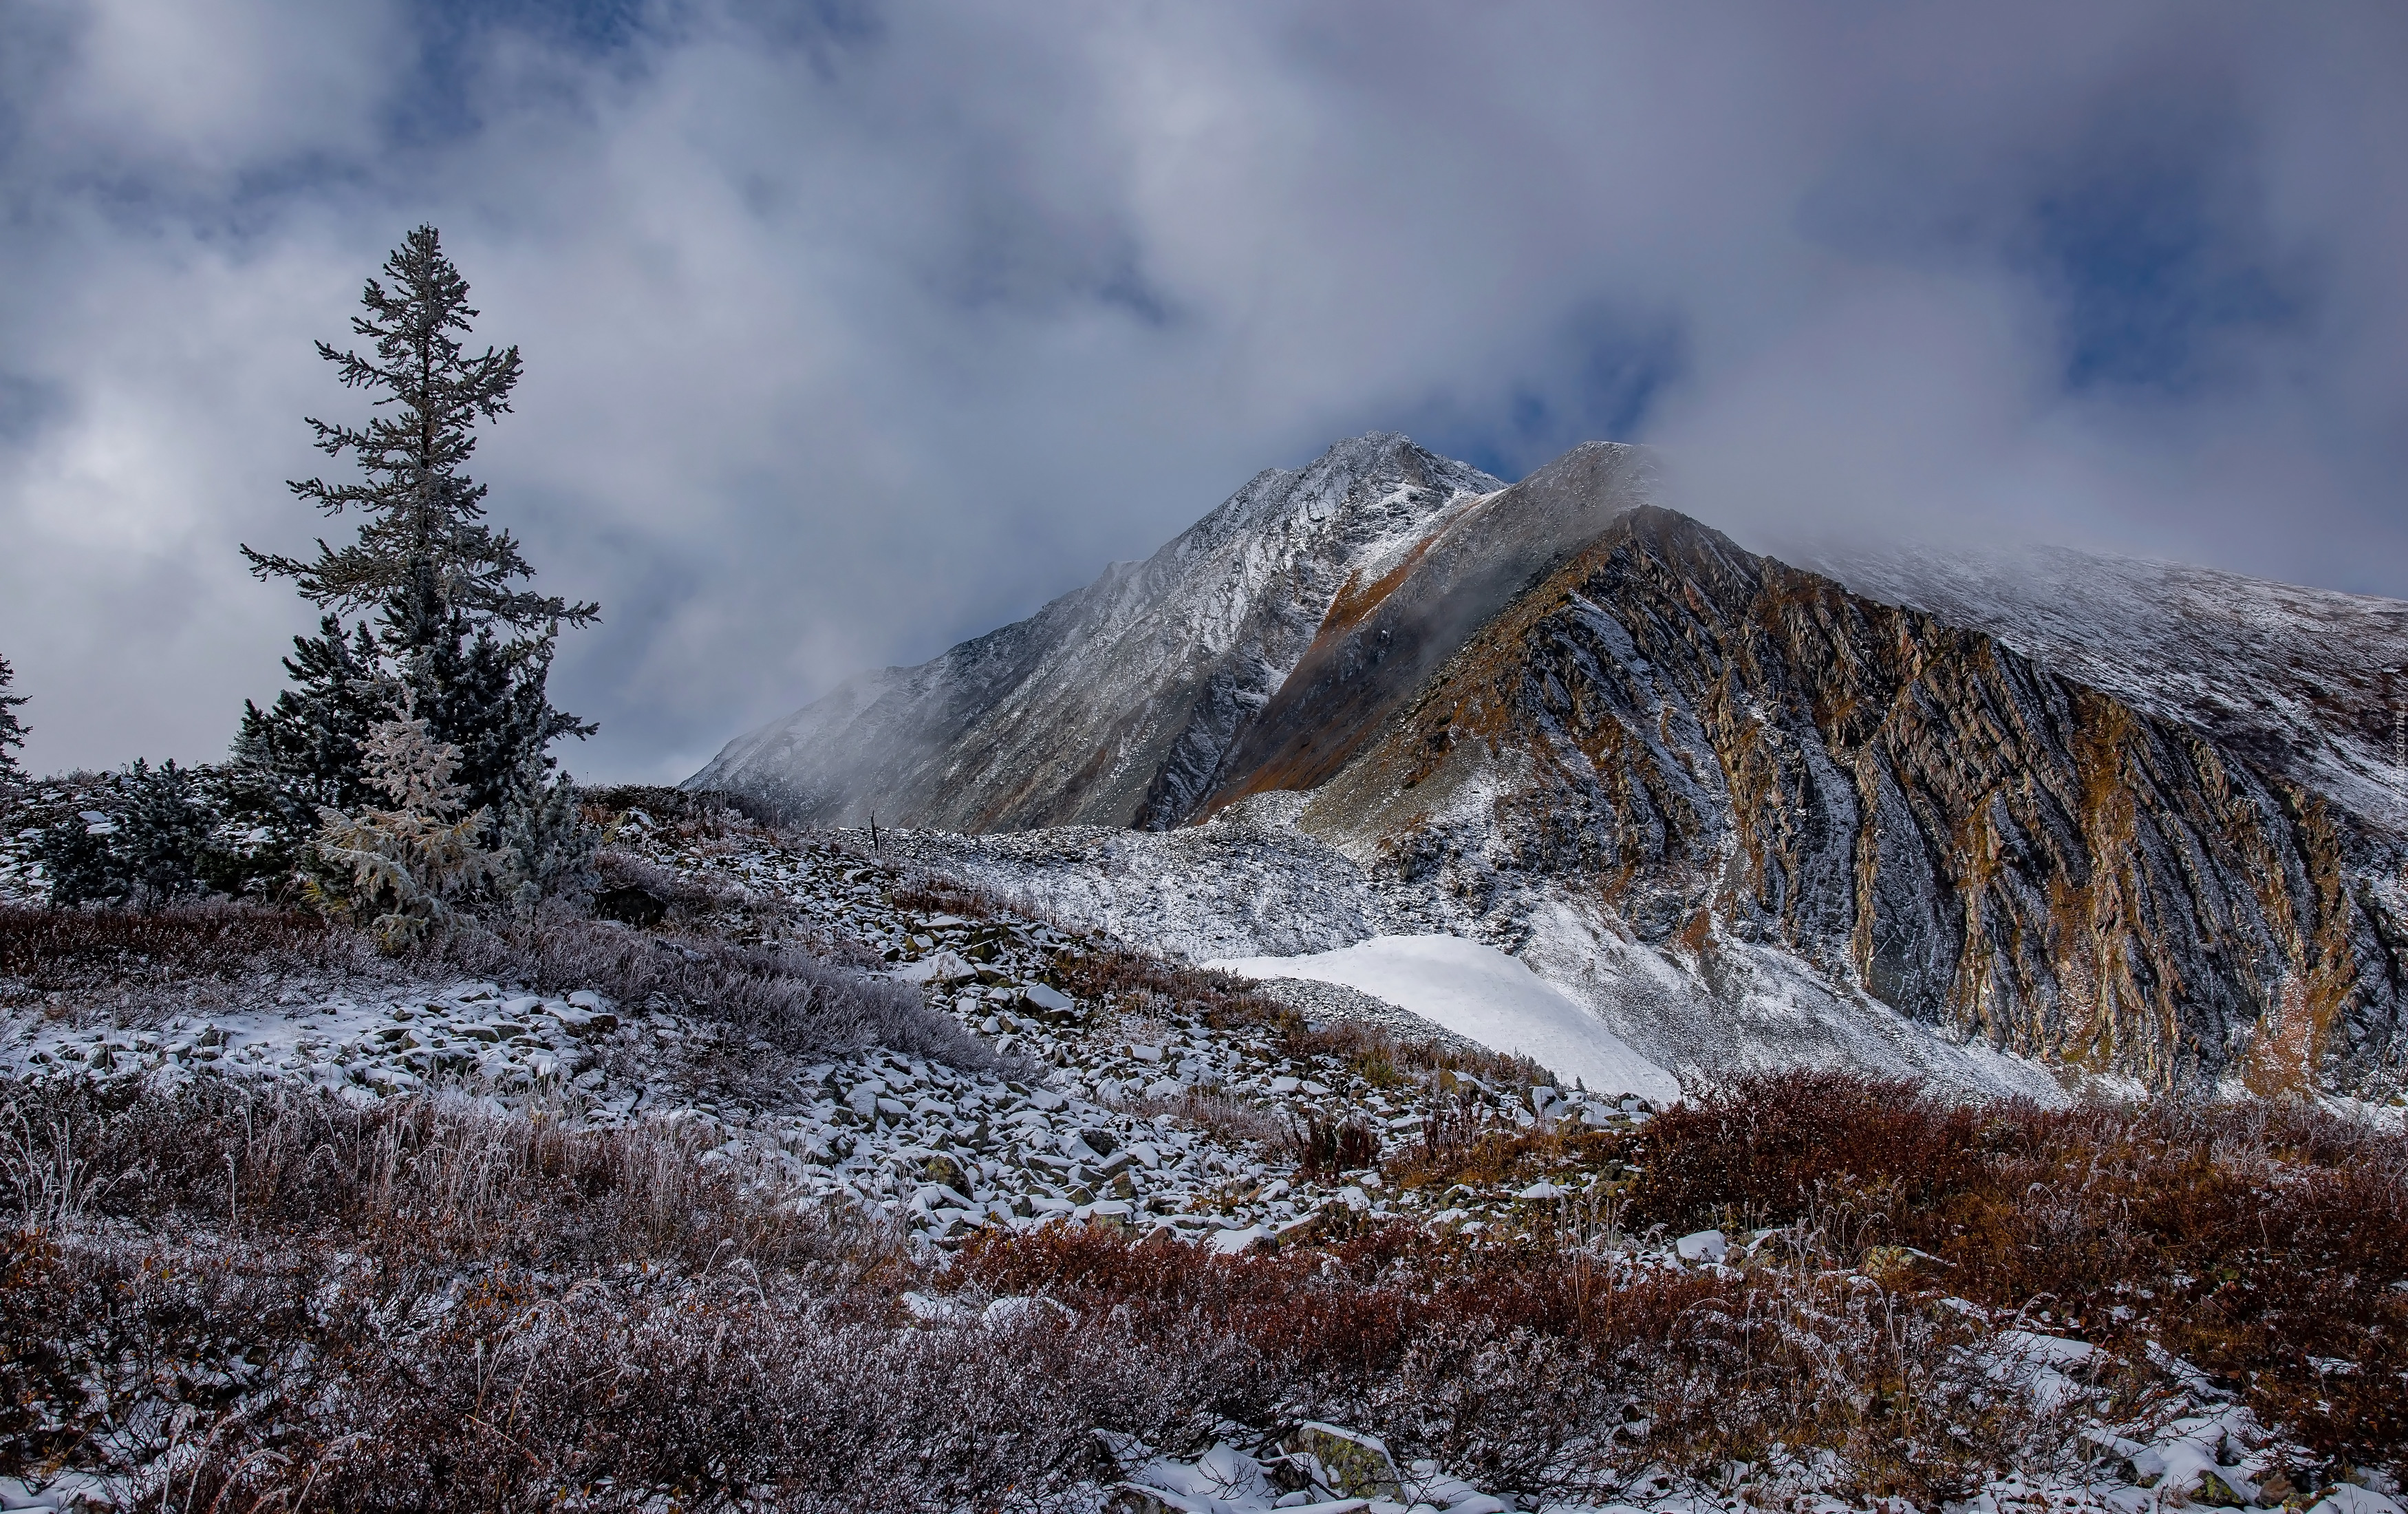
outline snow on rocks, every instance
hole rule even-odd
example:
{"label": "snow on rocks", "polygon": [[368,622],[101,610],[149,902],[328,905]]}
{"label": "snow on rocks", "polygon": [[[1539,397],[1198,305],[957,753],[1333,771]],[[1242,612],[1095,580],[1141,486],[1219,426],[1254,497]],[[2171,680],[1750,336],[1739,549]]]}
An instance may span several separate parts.
{"label": "snow on rocks", "polygon": [[[189,1011],[138,1026],[117,1022],[105,1005],[0,1011],[0,1071],[33,1077],[141,1078],[165,1088],[209,1074],[317,1088],[352,1103],[435,1091],[605,1127],[649,1120],[681,1124],[806,1198],[878,1205],[930,1243],[953,1244],[979,1231],[1070,1220],[1267,1245],[1308,1235],[1329,1190],[1283,1181],[1288,1160],[1254,1142],[1216,1133],[1209,1116],[1216,1101],[1252,1112],[1257,1127],[1361,1115],[1386,1128],[1415,1118],[1411,1093],[1375,1089],[1332,1057],[1293,1060],[1268,1031],[1216,1028],[1177,1005],[1129,1017],[1078,999],[1049,980],[1057,958],[1090,944],[1042,921],[913,911],[892,901],[901,878],[838,846],[767,844],[700,856],[635,829],[619,842],[746,901],[754,920],[866,952],[992,1047],[996,1066],[960,1070],[881,1047],[819,1060],[782,1054],[687,1007],[617,1005],[592,990],[546,996],[491,982],[270,988],[236,1011]],[[1384,1195],[1365,1212],[1394,1217]]]}
{"label": "snow on rocks", "polygon": [[1227,958],[1204,964],[1254,979],[1299,977],[1339,984],[1383,1000],[1495,1050],[1526,1055],[1595,1089],[1666,1100],[1679,1093],[1675,1076],[1629,1047],[1591,1014],[1515,958],[1482,943],[1449,935],[1381,936],[1335,950],[1297,957]]}
{"label": "snow on rocks", "polygon": [[2054,1412],[2080,1395],[2075,1374],[2093,1365],[2099,1355],[2098,1348],[2086,1343],[2014,1328],[2000,1332],[1985,1370],[2000,1381],[2021,1381],[2042,1413]]}
{"label": "snow on rocks", "polygon": [[1677,1241],[1675,1249],[1683,1261],[1721,1262],[1728,1253],[1728,1244],[1724,1233],[1718,1230],[1709,1230],[1684,1236]]}
{"label": "snow on rocks", "polygon": [[[1125,1435],[1100,1436],[1121,1470],[1106,1508],[1126,1514],[1233,1514],[1269,1509],[1341,1510],[1375,1514],[1492,1514],[1543,1507],[1550,1514],[1754,1514],[1768,1508],[1835,1514],[1869,1507],[1840,1494],[1850,1470],[1833,1449],[1794,1453],[1776,1446],[1761,1463],[1731,1463],[1712,1481],[1675,1477],[1656,1464],[1590,1472],[1610,1492],[1610,1502],[1538,1502],[1481,1489],[1427,1460],[1399,1461],[1381,1437],[1355,1428],[1306,1420],[1279,1435],[1261,1437],[1251,1453],[1226,1438],[1192,1461],[1162,1456]],[[2051,1476],[2005,1471],[1938,1514],[2159,1514],[2186,1507],[2306,1508],[2308,1514],[2404,1514],[2380,1473],[2304,1497],[2272,1471],[2282,1444],[2229,1397],[2208,1389],[2203,1394],[2181,1392],[2155,1403],[2145,1421],[2111,1426],[2094,1418],[2084,1437],[2097,1454]],[[2014,1351],[2076,1367],[2091,1361],[2095,1348],[2077,1341],[2011,1331]],[[2092,1407],[2095,1391],[2079,1385],[2061,1406],[2077,1413]],[[1896,1501],[1873,1500],[1870,1507],[1896,1509]]]}
{"label": "snow on rocks", "polygon": [[2370,1489],[2344,1483],[2335,1487],[2308,1510],[2308,1514],[2408,1514],[2408,1510],[2396,1499]]}
{"label": "snow on rocks", "polygon": [[[1155,833],[1081,825],[983,835],[924,830],[887,833],[887,853],[1148,950],[1202,963],[1260,959],[1263,978],[1305,974],[1299,964],[1378,941],[1434,938],[1509,952],[1553,998],[1521,998],[1532,985],[1488,962],[1478,1002],[1532,1004],[1540,1020],[1592,1055],[1635,1056],[1634,1074],[1734,1065],[1848,1064],[1975,1093],[2061,1102],[2069,1096],[2054,1070],[1972,1040],[1964,1044],[1818,976],[1820,971],[1774,944],[1715,935],[1716,973],[1703,975],[1683,952],[1640,941],[1584,894],[1513,868],[1484,874],[1482,887],[1460,892],[1357,863],[1355,845],[1297,829],[1309,793],[1254,794],[1200,824]],[[1349,973],[1342,985],[1498,1050],[1525,1049],[1563,1074],[1601,1086],[1580,1059],[1541,1048],[1535,1027],[1486,1022],[1487,1032],[1451,1022],[1406,991],[1369,986]],[[1456,797],[1466,824],[1480,824],[1502,793],[1471,782]],[[1380,1018],[1299,1004],[1313,1018]],[[1650,1097],[1668,1096],[1672,1080],[1663,1077]]]}
{"label": "snow on rocks", "polygon": [[356,1100],[415,1090],[441,1082],[470,1083],[509,1105],[536,1091],[594,1090],[609,1080],[599,1066],[605,1049],[624,1043],[618,1017],[601,997],[586,992],[561,999],[510,992],[493,983],[461,982],[428,989],[305,998],[235,1014],[183,1014],[143,1028],[22,1017],[0,1023],[0,1069],[19,1076],[92,1076],[106,1080],[138,1078],[168,1088],[205,1074],[299,1081]]}
{"label": "snow on rocks", "polygon": [[1256,1510],[1299,1510],[1309,1514],[1405,1514],[1409,1510],[1462,1514],[1498,1514],[1512,1506],[1440,1470],[1435,1463],[1418,1462],[1400,1469],[1381,1438],[1337,1425],[1304,1420],[1285,1435],[1260,1445],[1253,1455],[1225,1439],[1190,1462],[1158,1455],[1128,1436],[1108,1435],[1100,1437],[1124,1472],[1105,1507],[1113,1514],[1248,1514]]}

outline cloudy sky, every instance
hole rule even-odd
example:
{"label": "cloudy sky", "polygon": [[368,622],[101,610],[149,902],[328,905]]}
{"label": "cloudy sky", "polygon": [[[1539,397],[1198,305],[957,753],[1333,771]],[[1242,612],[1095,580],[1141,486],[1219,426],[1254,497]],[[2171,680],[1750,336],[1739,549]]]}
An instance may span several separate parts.
{"label": "cloudy sky", "polygon": [[299,602],[246,576],[236,543],[298,552],[323,527],[282,485],[322,469],[301,417],[358,418],[309,343],[343,336],[362,281],[412,224],[437,223],[484,311],[478,336],[523,351],[517,411],[487,431],[476,469],[553,592],[602,600],[607,621],[565,644],[554,691],[603,731],[566,760],[587,778],[681,778],[736,731],[796,706],[859,666],[922,659],[1155,546],[1264,467],[1299,465],[1339,436],[1393,428],[1511,478],[1587,437],[1656,441],[1677,457],[1697,512],[1754,545],[1828,529],[2061,540],[2369,593],[2408,594],[2408,10],[2395,5],[1707,6],[953,4],[483,0],[12,0],[0,18],[0,651],[17,665],[36,769],[222,753],[243,699],[271,696]]}

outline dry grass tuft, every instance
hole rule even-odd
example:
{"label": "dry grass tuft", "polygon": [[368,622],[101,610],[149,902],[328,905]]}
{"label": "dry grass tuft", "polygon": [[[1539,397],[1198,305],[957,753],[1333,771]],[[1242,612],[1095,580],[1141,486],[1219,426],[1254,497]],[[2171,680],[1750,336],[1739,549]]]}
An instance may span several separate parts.
{"label": "dry grass tuft", "polygon": [[687,790],[658,786],[619,785],[580,789],[579,798],[588,821],[604,826],[624,820],[632,811],[641,810],[652,821],[686,837],[723,837],[730,833],[756,834],[773,830],[779,824],[777,810],[747,796],[715,790]]}
{"label": "dry grass tuft", "polygon": [[1309,1179],[1377,1167],[1383,1146],[1378,1132],[1361,1117],[1336,1121],[1312,1116],[1301,1125],[1290,1126],[1286,1142],[1295,1158],[1298,1174]]}
{"label": "dry grass tuft", "polygon": [[652,934],[609,922],[572,920],[497,933],[455,931],[431,944],[421,961],[469,975],[509,979],[547,993],[591,987],[627,1005],[683,1010],[728,1025],[745,1037],[793,1054],[823,1055],[860,1050],[876,1044],[971,1071],[996,1065],[992,1051],[948,1016],[929,1010],[910,987],[832,964],[816,954],[788,945],[746,946],[713,936]]}
{"label": "dry grass tuft", "polygon": [[1392,1228],[1368,1231],[1327,1249],[1225,1259],[1187,1247],[1141,1253],[1088,1231],[1056,1230],[974,1244],[960,1263],[968,1276],[997,1292],[1046,1292],[1085,1317],[1132,1319],[1149,1335],[1175,1330],[1234,1340],[1255,1365],[1254,1390],[1228,1412],[1258,1424],[1304,1416],[1374,1426],[1399,1453],[1433,1457],[1493,1487],[1551,1496],[1608,1496],[1622,1486],[1612,1466],[1655,1465],[1706,1479],[1734,1461],[1762,1461],[1775,1446],[1829,1446],[1847,1453],[1866,1492],[1924,1500],[1960,1495],[2008,1455],[2028,1460],[2039,1427],[2018,1403],[1952,1365],[1972,1329],[1960,1316],[1835,1278],[1813,1253],[1720,1275],[1614,1265],[1575,1249],[1535,1244],[1490,1249]]}
{"label": "dry grass tuft", "polygon": [[1122,1106],[1136,1115],[1171,1120],[1208,1132],[1229,1146],[1258,1145],[1274,1146],[1289,1135],[1290,1128],[1255,1102],[1225,1093],[1189,1087],[1171,1097],[1144,1096],[1124,1102]]}

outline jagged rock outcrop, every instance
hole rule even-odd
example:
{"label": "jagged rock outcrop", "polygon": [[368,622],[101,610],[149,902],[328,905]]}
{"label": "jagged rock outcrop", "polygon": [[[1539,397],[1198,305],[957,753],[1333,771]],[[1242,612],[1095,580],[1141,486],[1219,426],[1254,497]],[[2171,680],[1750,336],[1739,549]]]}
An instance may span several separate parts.
{"label": "jagged rock outcrop", "polygon": [[1143,564],[1115,564],[1092,584],[1044,606],[1035,616],[955,647],[926,665],[862,674],[797,714],[734,741],[688,786],[734,789],[775,803],[799,823],[863,825],[874,809],[884,823],[964,830],[1009,830],[1069,824],[1154,827],[1176,823],[1211,786],[1231,741],[1282,684],[1348,584],[1379,579],[1479,496],[1503,488],[1502,482],[1387,433],[1342,441],[1302,470],[1267,470]]}
{"label": "jagged rock outcrop", "polygon": [[[1490,620],[1431,680],[1412,685],[1319,788],[1299,822],[1308,832],[1375,846],[1397,872],[1460,891],[1545,885],[1583,895],[1696,969],[1726,941],[1770,945],[1905,1014],[2025,1056],[2172,1088],[2233,1074],[2264,1090],[2358,1085],[2399,1054],[2403,983],[2397,903],[2360,865],[2371,856],[2327,799],[2224,752],[2198,732],[2060,675],[1990,636],[1851,594],[1832,581],[1753,555],[1684,516],[1648,506],[1621,513],[1601,536]],[[1378,682],[1378,614],[1318,653],[1361,685]],[[1293,733],[1259,756],[1264,771],[1305,762],[1306,727],[1283,691],[1256,729]],[[1347,703],[1341,687],[1298,690],[1297,698]]]}

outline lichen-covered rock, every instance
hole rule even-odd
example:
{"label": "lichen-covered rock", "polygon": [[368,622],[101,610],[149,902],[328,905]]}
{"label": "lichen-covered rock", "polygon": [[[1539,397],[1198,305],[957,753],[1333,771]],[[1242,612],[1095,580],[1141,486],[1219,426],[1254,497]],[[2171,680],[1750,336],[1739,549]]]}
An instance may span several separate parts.
{"label": "lichen-covered rock", "polygon": [[1316,1421],[1305,1421],[1285,1439],[1284,1448],[1291,1455],[1311,1456],[1318,1463],[1325,1485],[1348,1497],[1396,1499],[1403,1481],[1384,1442],[1379,1437]]}

